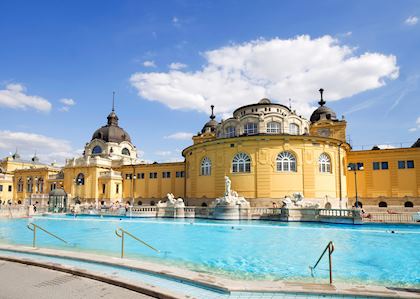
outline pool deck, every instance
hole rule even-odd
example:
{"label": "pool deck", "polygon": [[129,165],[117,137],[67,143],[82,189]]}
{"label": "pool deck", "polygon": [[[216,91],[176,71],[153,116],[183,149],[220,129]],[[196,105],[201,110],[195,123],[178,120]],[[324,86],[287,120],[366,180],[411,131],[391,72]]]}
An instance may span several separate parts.
{"label": "pool deck", "polygon": [[420,298],[420,291],[369,285],[336,283],[332,285],[324,284],[284,281],[241,281],[213,275],[147,261],[125,259],[88,253],[41,248],[35,248],[17,245],[0,245],[0,260],[15,262],[47,268],[97,280],[132,290],[157,298],[191,298],[190,296],[180,295],[162,288],[129,279],[116,278],[111,275],[107,275],[84,269],[64,264],[40,261],[35,258],[12,257],[2,254],[1,250],[11,251],[19,253],[36,254],[58,258],[69,259],[97,263],[102,265],[122,267],[129,269],[162,276],[199,285],[227,293],[235,291],[240,292],[275,292],[297,294],[337,295],[359,297],[402,298]]}

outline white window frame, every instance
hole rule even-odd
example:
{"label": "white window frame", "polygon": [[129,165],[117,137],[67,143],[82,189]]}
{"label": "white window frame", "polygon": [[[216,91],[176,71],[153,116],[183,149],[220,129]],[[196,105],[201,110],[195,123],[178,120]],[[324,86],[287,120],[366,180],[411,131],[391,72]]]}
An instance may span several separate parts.
{"label": "white window frame", "polygon": [[208,157],[204,157],[201,162],[200,169],[200,175],[203,176],[210,176],[211,174],[211,161]]}
{"label": "white window frame", "polygon": [[258,127],[257,123],[251,122],[246,122],[244,126],[244,134],[249,135],[253,135],[258,133]]}
{"label": "white window frame", "polygon": [[297,170],[296,156],[287,151],[286,151],[279,153],[276,160],[276,168],[278,172],[296,172]]}
{"label": "white window frame", "polygon": [[318,164],[319,162],[319,172],[322,173],[331,173],[331,160],[328,154],[324,153],[322,153],[319,157]]}
{"label": "white window frame", "polygon": [[268,122],[267,125],[266,132],[270,134],[280,134],[281,132],[281,123],[274,121],[270,121],[272,122]]}
{"label": "white window frame", "polygon": [[250,173],[251,171],[251,161],[250,156],[244,153],[239,153],[235,155],[232,161],[232,173]]}
{"label": "white window frame", "polygon": [[226,138],[236,137],[234,136],[236,136],[236,128],[233,126],[227,126],[225,130],[225,134]]}
{"label": "white window frame", "polygon": [[289,134],[294,135],[299,135],[300,133],[300,126],[298,124],[294,123],[290,123],[289,126]]}

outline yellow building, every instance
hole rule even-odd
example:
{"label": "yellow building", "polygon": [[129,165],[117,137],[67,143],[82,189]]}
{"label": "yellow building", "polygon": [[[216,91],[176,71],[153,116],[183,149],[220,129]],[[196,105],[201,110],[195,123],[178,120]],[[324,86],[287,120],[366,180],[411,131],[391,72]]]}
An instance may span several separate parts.
{"label": "yellow building", "polygon": [[[228,175],[232,182],[232,188],[247,199],[254,206],[281,206],[282,199],[295,193],[302,193],[306,199],[328,208],[345,208],[355,205],[356,184],[354,180],[356,175],[359,202],[365,206],[382,206],[407,207],[420,206],[420,141],[411,148],[362,151],[353,151],[346,141],[346,120],[337,118],[336,113],[326,106],[322,90],[318,108],[313,113],[308,121],[289,107],[263,99],[257,103],[240,107],[234,111],[232,117],[218,122],[212,110],[209,121],[205,124],[200,133],[193,137],[193,144],[182,151],[184,162],[147,164],[137,158],[137,150],[128,133],[119,126],[119,120],[114,110],[107,116],[107,124],[96,130],[86,145],[82,156],[66,160],[65,166],[61,168],[41,164],[36,161],[24,162],[14,155],[0,162],[0,185],[4,185],[0,194],[1,198],[10,197],[8,184],[12,183],[13,202],[20,202],[37,199],[46,199],[49,192],[56,188],[63,188],[68,195],[70,204],[80,201],[99,206],[116,202],[123,203],[128,202],[134,205],[154,205],[160,200],[165,200],[169,192],[184,199],[188,205],[205,206],[224,193],[224,177]],[[359,171],[348,170],[349,164],[358,166]]]}

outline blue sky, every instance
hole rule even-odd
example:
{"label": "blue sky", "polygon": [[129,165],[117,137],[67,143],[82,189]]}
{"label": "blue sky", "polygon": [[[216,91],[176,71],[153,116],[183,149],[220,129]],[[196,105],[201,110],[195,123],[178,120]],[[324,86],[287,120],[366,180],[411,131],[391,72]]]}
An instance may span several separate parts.
{"label": "blue sky", "polygon": [[215,104],[219,121],[239,105],[257,102],[263,95],[286,105],[291,97],[294,110],[308,117],[318,99],[317,89],[324,87],[327,104],[348,121],[348,134],[354,146],[405,142],[410,146],[420,135],[420,50],[420,1],[181,1],[0,1],[0,38],[0,156],[5,156],[16,147],[26,158],[36,151],[44,161],[62,161],[80,151],[96,129],[105,123],[111,109],[112,91],[116,91],[116,109],[122,127],[127,130],[144,159],[151,161],[169,161],[181,159],[180,150],[191,144],[190,134],[198,132],[207,120],[210,104]]}

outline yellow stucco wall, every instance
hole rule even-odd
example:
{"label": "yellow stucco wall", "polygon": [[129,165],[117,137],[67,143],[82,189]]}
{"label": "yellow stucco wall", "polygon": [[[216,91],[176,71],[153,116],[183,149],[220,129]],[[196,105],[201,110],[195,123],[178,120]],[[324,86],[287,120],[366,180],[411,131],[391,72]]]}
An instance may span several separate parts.
{"label": "yellow stucco wall", "polygon": [[[363,163],[364,169],[356,172],[357,178],[357,188],[359,200],[366,206],[378,206],[379,202],[384,201],[390,206],[395,206],[402,207],[406,201],[411,201],[416,206],[420,205],[420,148],[402,148],[398,149],[371,150],[363,151],[353,151],[348,154],[348,163]],[[351,204],[355,202],[355,175],[353,171],[348,171],[347,176],[348,192]],[[388,162],[388,170],[373,170],[373,162]],[[414,168],[410,168],[398,169],[398,161],[410,161],[414,161]]]}
{"label": "yellow stucco wall", "polygon": [[[232,138],[220,139],[208,142],[195,144],[183,151],[187,165],[186,197],[189,198],[189,202],[198,205],[210,198],[211,199],[222,196],[224,192],[224,176],[229,176],[232,182],[232,188],[245,198],[250,199],[252,205],[266,205],[271,204],[271,199],[280,199],[291,195],[295,192],[302,192],[306,198],[340,198],[339,183],[339,168],[338,157],[338,146],[341,142],[334,139],[310,136],[264,135]],[[297,172],[278,172],[276,168],[276,161],[277,155],[284,151],[292,152],[297,158]],[[251,173],[232,173],[232,160],[235,155],[241,152],[245,153],[251,157]],[[332,167],[332,173],[319,173],[318,158],[323,153],[328,154],[331,159]],[[212,162],[211,176],[200,176],[200,165],[204,157],[208,157]],[[341,182],[342,198],[346,198],[346,180],[342,169]],[[340,154],[342,161],[346,156],[346,145],[342,145]]]}

